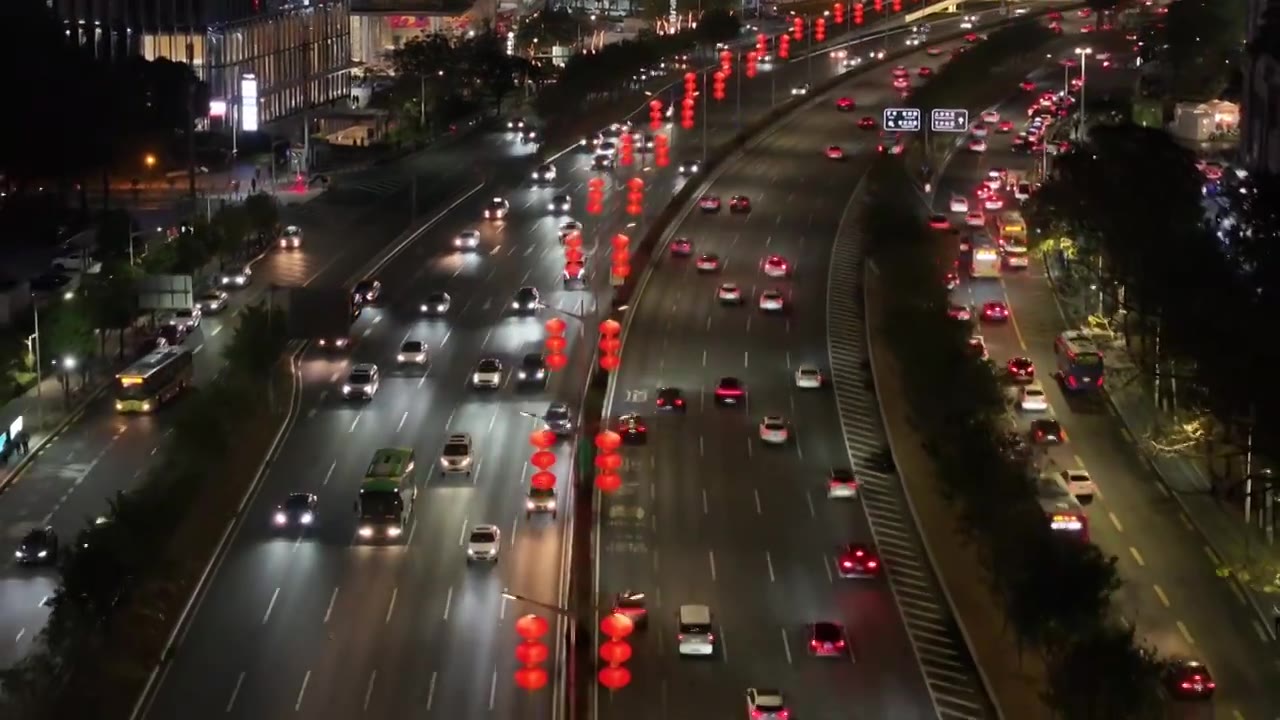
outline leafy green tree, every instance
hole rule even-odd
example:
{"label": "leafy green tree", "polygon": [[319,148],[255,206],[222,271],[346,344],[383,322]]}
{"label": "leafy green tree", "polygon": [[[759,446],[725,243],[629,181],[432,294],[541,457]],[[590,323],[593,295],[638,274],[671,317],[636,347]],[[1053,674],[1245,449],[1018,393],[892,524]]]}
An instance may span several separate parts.
{"label": "leafy green tree", "polygon": [[1238,74],[1245,40],[1245,3],[1219,2],[1215,0],[1181,0],[1171,4],[1165,18],[1163,50],[1160,54],[1161,70],[1166,90],[1176,100],[1202,101],[1217,98],[1227,86],[1234,72]]}
{"label": "leafy green tree", "polygon": [[457,48],[465,76],[473,83],[477,94],[491,100],[496,113],[501,114],[503,101],[517,86],[517,79],[525,77],[529,62],[522,57],[507,54],[504,39],[491,29],[466,40]]}
{"label": "leafy green tree", "polygon": [[564,46],[576,45],[584,36],[589,36],[591,29],[589,22],[585,18],[573,15],[567,8],[559,7],[540,11],[522,21],[517,30],[517,41],[522,48],[537,45],[546,47],[555,45]]}
{"label": "leafy green tree", "polygon": [[280,222],[280,209],[276,198],[268,193],[260,192],[249,195],[245,200],[243,206],[251,232],[270,236],[274,235]]}
{"label": "leafy green tree", "polygon": [[217,212],[211,220],[209,229],[213,243],[213,254],[223,262],[237,258],[245,249],[246,237],[255,230],[253,217],[250,213],[249,204],[229,204]]}
{"label": "leafy green tree", "polygon": [[118,357],[124,359],[126,330],[131,327],[137,315],[137,290],[136,277],[132,269],[125,267],[110,274],[100,273],[96,276],[89,276],[84,287],[84,298],[92,326],[99,331],[99,356],[107,357],[108,330],[117,330],[118,344]]}
{"label": "leafy green tree", "polygon": [[1160,720],[1166,717],[1166,709],[1160,686],[1161,663],[1150,650],[1138,646],[1132,629],[1103,624],[1090,631],[1072,638],[1064,653],[1052,656],[1048,674],[1048,688],[1045,699],[1063,720],[1109,720],[1113,718],[1124,718],[1132,720]]}
{"label": "leafy green tree", "polygon": [[112,210],[103,213],[100,217],[95,235],[99,257],[107,265],[117,261],[127,263],[130,258],[131,236],[133,225],[133,221],[127,212],[122,210]]}
{"label": "leafy green tree", "polygon": [[42,312],[39,341],[42,361],[46,363],[45,376],[51,368],[59,370],[58,376],[65,392],[70,393],[70,376],[66,371],[68,364],[72,370],[86,367],[95,345],[93,329],[83,297],[70,300],[51,304]]}
{"label": "leafy green tree", "polygon": [[453,92],[459,79],[456,75],[458,52],[451,38],[441,33],[424,33],[408,41],[401,47],[392,52],[391,60],[399,80],[393,93],[398,100],[396,105],[401,111],[403,118],[417,121],[421,131],[425,132],[430,122],[437,116],[440,103]]}
{"label": "leafy green tree", "polygon": [[229,367],[249,378],[259,379],[269,377],[272,370],[278,363],[286,342],[284,313],[262,302],[245,308],[239,315],[239,325],[233,338],[226,348],[225,355]]}

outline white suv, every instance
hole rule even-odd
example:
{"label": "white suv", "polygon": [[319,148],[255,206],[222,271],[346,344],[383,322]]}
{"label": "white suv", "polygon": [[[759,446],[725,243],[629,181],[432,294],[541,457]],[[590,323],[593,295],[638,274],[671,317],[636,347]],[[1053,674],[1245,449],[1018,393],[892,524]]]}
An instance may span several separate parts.
{"label": "white suv", "polygon": [[440,461],[442,474],[464,473],[468,476],[472,475],[473,461],[472,439],[468,433],[456,433],[448,436],[442,449]]}
{"label": "white suv", "polygon": [[495,563],[498,561],[500,545],[500,531],[498,527],[486,524],[473,527],[470,533],[467,545],[467,562],[482,561]]}

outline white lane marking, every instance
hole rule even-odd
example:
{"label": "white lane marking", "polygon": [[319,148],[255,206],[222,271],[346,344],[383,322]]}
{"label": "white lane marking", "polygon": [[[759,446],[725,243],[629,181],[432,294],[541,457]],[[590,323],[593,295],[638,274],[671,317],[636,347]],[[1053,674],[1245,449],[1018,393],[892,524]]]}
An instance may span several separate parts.
{"label": "white lane marking", "polygon": [[235,702],[245,677],[245,672],[241,671],[234,686],[227,704],[225,710],[228,714],[232,712]]}
{"label": "white lane marking", "polygon": [[705,456],[704,438],[701,434],[699,437],[699,456]]}
{"label": "white lane marking", "polygon": [[401,431],[407,419],[408,413],[409,412],[405,411],[402,416],[398,424],[397,428],[397,432]]}
{"label": "white lane marking", "polygon": [[222,325],[218,325],[212,332],[211,335],[216,336],[218,333],[222,331],[223,327]]}
{"label": "white lane marking", "polygon": [[705,515],[709,514],[709,509],[707,493],[705,489],[702,489],[701,492],[702,502],[702,506],[704,514]]}
{"label": "white lane marking", "polygon": [[804,494],[806,501],[811,517],[816,517],[816,512],[815,507],[810,493],[807,489]]}
{"label": "white lane marking", "polygon": [[392,616],[394,609],[398,593],[398,588],[393,588],[393,590],[386,615],[384,620],[384,624],[388,624]]}
{"label": "white lane marking", "polygon": [[1145,562],[1142,556],[1139,552],[1136,547],[1131,546],[1129,549],[1132,556],[1139,566],[1145,566]]}
{"label": "white lane marking", "polygon": [[1185,625],[1181,620],[1177,620],[1176,624],[1180,632],[1189,645],[1194,645],[1195,642]]}
{"label": "white lane marking", "polygon": [[781,628],[780,627],[785,656],[788,664],[792,664],[792,656],[789,644],[789,640],[785,628]]}
{"label": "white lane marking", "polygon": [[829,583],[833,583],[834,579],[831,567],[832,564],[824,554],[820,559],[824,567]]}
{"label": "white lane marking", "polygon": [[709,560],[711,577],[714,582],[716,579],[716,570],[715,559],[713,550],[708,550],[708,554]]}
{"label": "white lane marking", "polygon": [[1108,512],[1109,518],[1115,527],[1117,531],[1123,533],[1124,531],[1123,526],[1114,512]]}
{"label": "white lane marking", "polygon": [[702,367],[706,368],[707,364],[707,351],[705,348],[702,352]]}
{"label": "white lane marking", "polygon": [[280,590],[278,586],[273,593],[263,617],[261,624],[265,625],[268,621],[275,603],[278,597]]}
{"label": "white lane marking", "polygon": [[371,674],[364,699],[363,709],[367,711],[369,706],[377,675],[377,671],[376,669],[371,672]]}
{"label": "white lane marking", "polygon": [[432,708],[437,677],[437,673],[433,671],[430,678],[426,706],[426,710],[429,712]]}
{"label": "white lane marking", "polygon": [[325,476],[322,482],[322,486],[327,484],[334,472],[336,468],[336,458],[332,463]]}
{"label": "white lane marking", "polygon": [[744,351],[744,368],[749,367],[749,351]]}
{"label": "white lane marking", "polygon": [[464,518],[462,522],[460,534],[458,542],[458,546],[461,547],[464,545],[468,524],[468,519]]}
{"label": "white lane marking", "polygon": [[771,582],[776,582],[776,577],[774,567],[772,563],[771,557],[771,553],[769,551],[765,551],[766,560],[770,581]]}
{"label": "white lane marking", "polygon": [[194,348],[192,351],[192,355],[197,354],[203,350],[204,348],[204,344],[202,343]]}
{"label": "white lane marking", "polygon": [[444,607],[443,614],[443,620],[448,622],[449,616],[449,611],[451,606],[452,594],[452,586],[450,586],[447,591],[446,600]]}
{"label": "white lane marking", "polygon": [[305,673],[295,704],[295,712],[299,711],[302,703],[311,673],[310,669]]}
{"label": "white lane marking", "polygon": [[1162,588],[1158,585],[1153,585],[1153,588],[1161,603],[1166,608],[1171,608],[1171,603]]}
{"label": "white lane marking", "polygon": [[753,489],[753,494],[757,515],[763,515],[762,508],[761,499],[759,494],[758,489]]}
{"label": "white lane marking", "polygon": [[323,619],[322,624],[327,624],[331,616],[338,594],[340,586],[335,586],[329,602]]}
{"label": "white lane marking", "polygon": [[359,421],[362,416],[362,412],[359,412],[353,421],[349,429],[349,433],[354,433]]}
{"label": "white lane marking", "polygon": [[497,669],[495,668],[492,675],[489,696],[488,708],[491,712],[494,709],[496,693],[497,675]]}

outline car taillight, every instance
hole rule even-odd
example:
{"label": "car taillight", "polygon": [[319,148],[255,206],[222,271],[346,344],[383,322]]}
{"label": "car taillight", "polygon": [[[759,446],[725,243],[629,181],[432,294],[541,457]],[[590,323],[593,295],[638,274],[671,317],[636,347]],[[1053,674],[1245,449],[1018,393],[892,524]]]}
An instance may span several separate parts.
{"label": "car taillight", "polygon": [[708,633],[707,636],[707,641],[709,642],[713,642],[715,638],[716,637],[712,634]]}
{"label": "car taillight", "polygon": [[751,718],[763,718],[763,712],[757,709],[753,709],[751,713]]}
{"label": "car taillight", "polygon": [[854,552],[854,556],[859,558],[863,557],[865,553],[864,552],[863,550],[857,550]]}
{"label": "car taillight", "polygon": [[683,641],[684,639],[684,635],[682,634],[678,634],[677,637],[678,641]]}
{"label": "car taillight", "polygon": [[682,399],[676,399],[674,403],[677,406],[683,406],[684,403]]}
{"label": "car taillight", "polygon": [[811,648],[815,648],[819,647],[820,643],[819,644],[818,640],[814,639],[813,641],[812,639],[810,644]]}
{"label": "car taillight", "polygon": [[845,641],[842,639],[835,641],[835,647],[839,648],[843,648],[845,645]]}
{"label": "car taillight", "polygon": [[1075,378],[1069,375],[1067,379],[1068,380],[1068,384],[1071,388],[1075,388],[1077,386],[1077,382]]}
{"label": "car taillight", "polygon": [[645,432],[647,428],[643,425],[639,425],[636,429],[640,432]]}
{"label": "car taillight", "polygon": [[785,709],[775,712],[775,717],[779,720],[789,720],[789,711]]}
{"label": "car taillight", "polygon": [[866,564],[869,569],[873,569],[877,567],[878,567],[878,562],[874,560],[869,560]]}
{"label": "car taillight", "polygon": [[849,569],[853,567],[853,562],[848,560],[844,560],[841,564],[842,568]]}
{"label": "car taillight", "polygon": [[656,402],[657,405],[661,407],[665,405],[666,401],[662,398],[658,398]]}

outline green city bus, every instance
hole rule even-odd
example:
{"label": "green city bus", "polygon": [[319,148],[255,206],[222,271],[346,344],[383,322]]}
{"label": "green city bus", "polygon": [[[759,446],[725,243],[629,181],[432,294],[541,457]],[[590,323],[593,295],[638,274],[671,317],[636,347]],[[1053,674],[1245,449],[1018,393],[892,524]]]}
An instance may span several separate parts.
{"label": "green city bus", "polygon": [[151,352],[117,375],[115,386],[115,410],[121,413],[147,413],[156,411],[160,406],[173,398],[193,382],[193,355],[183,347],[166,347]]}
{"label": "green city bus", "polygon": [[417,495],[415,476],[415,458],[413,450],[400,448],[385,448],[376,450],[361,484],[355,507],[358,524],[358,536],[362,541],[371,542],[397,540],[407,531]]}

